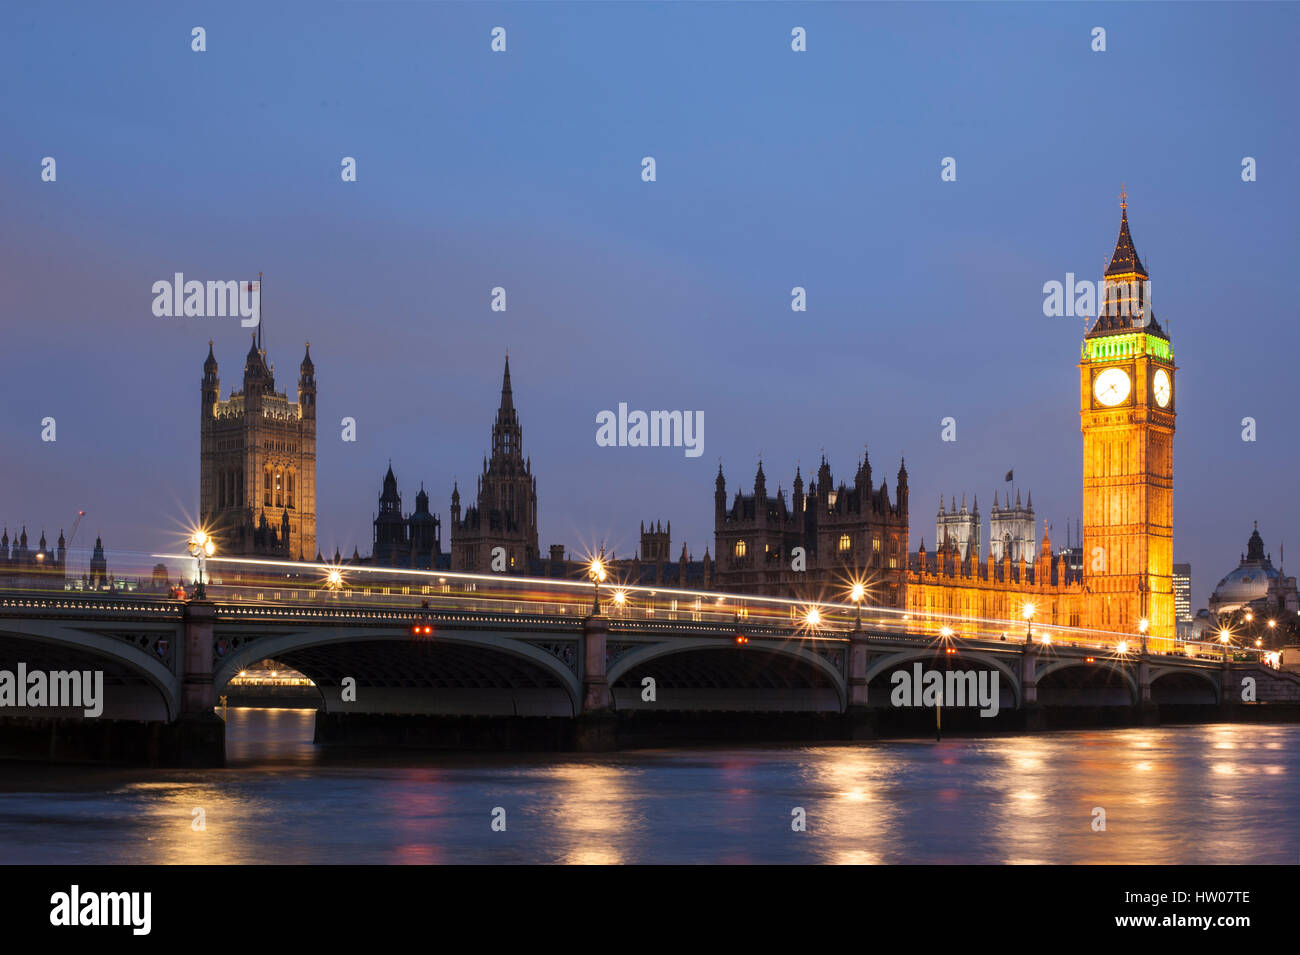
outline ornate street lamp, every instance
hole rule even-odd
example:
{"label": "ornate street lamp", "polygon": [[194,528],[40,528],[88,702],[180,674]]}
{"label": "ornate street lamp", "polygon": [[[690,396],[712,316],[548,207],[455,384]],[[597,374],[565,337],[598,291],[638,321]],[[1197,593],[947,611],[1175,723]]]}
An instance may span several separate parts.
{"label": "ornate street lamp", "polygon": [[856,606],[856,630],[860,632],[862,628],[861,617],[861,602],[865,596],[866,589],[863,583],[859,581],[855,581],[852,586],[850,593],[850,597]]}
{"label": "ornate street lamp", "polygon": [[1032,602],[1026,602],[1021,613],[1026,621],[1026,645],[1032,645],[1032,619],[1036,608]]}
{"label": "ornate street lamp", "polygon": [[196,582],[195,598],[201,600],[206,598],[205,583],[205,575],[206,559],[212,556],[215,552],[215,545],[211,536],[202,530],[198,530],[191,537],[188,542],[189,553],[196,559],[198,567],[198,578]]}
{"label": "ornate street lamp", "polygon": [[1149,620],[1144,617],[1138,621],[1138,627],[1140,635],[1140,651],[1144,656],[1147,651],[1147,634],[1149,627]]}
{"label": "ornate street lamp", "polygon": [[588,575],[594,585],[594,592],[593,615],[599,615],[600,610],[599,601],[599,586],[607,578],[607,573],[603,559],[598,556],[593,558],[589,566]]}

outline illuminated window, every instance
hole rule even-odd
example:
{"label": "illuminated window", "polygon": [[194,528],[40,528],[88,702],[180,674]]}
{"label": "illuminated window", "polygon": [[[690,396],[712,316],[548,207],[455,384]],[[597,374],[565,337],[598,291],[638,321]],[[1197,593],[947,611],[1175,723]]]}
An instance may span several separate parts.
{"label": "illuminated window", "polygon": [[742,558],[746,556],[747,548],[746,542],[743,540],[738,540],[735,545],[735,557]]}
{"label": "illuminated window", "polygon": [[283,493],[282,489],[283,477],[281,472],[277,471],[275,474],[275,507],[283,507]]}
{"label": "illuminated window", "polygon": [[843,533],[839,539],[839,551],[843,554],[851,550],[851,542],[850,535]]}
{"label": "illuminated window", "polygon": [[264,472],[264,506],[271,506],[272,502],[271,480],[271,473],[269,469]]}
{"label": "illuminated window", "polygon": [[291,470],[287,476],[287,507],[291,509],[295,508],[294,491],[294,475]]}

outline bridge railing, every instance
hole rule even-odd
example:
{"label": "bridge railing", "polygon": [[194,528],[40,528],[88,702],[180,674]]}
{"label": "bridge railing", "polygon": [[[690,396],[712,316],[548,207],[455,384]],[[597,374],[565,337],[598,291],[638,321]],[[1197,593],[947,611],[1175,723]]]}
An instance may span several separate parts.
{"label": "bridge railing", "polygon": [[[1225,651],[1220,643],[1149,638],[1144,642],[1141,634],[1068,626],[1049,622],[977,618],[955,613],[922,613],[829,600],[739,594],[644,585],[609,579],[597,590],[589,580],[554,578],[235,558],[212,558],[209,595],[230,603],[277,604],[316,608],[352,608],[530,615],[576,620],[590,615],[597,600],[600,612],[612,620],[689,622],[781,628],[800,635],[844,636],[858,628],[882,638],[894,636],[943,642],[981,642],[1010,646],[1031,641],[1047,648],[1053,645],[1135,656],[1142,650],[1158,655],[1221,660]],[[1229,644],[1231,652],[1258,652]]]}

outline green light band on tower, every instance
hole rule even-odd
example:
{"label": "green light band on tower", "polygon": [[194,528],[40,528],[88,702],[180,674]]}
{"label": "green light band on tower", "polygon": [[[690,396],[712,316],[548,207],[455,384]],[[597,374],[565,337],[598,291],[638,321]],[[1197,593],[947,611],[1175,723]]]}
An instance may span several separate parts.
{"label": "green light band on tower", "polygon": [[1163,338],[1143,333],[1127,333],[1087,340],[1083,344],[1081,357],[1090,361],[1102,361],[1135,356],[1145,354],[1167,361],[1173,361],[1173,349],[1171,343]]}

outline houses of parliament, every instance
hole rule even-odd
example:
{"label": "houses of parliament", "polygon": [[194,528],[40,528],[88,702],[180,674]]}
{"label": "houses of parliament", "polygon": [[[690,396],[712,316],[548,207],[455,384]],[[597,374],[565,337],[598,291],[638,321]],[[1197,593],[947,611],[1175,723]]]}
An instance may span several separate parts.
{"label": "houses of parliament", "polygon": [[[1172,641],[1175,633],[1172,546],[1173,443],[1176,399],[1173,347],[1144,296],[1148,275],[1133,244],[1124,197],[1118,238],[1105,275],[1104,303],[1080,346],[1079,409],[1083,448],[1081,548],[1073,561],[1035,529],[1032,501],[995,500],[987,548],[978,508],[940,506],[933,549],[909,550],[909,472],[900,460],[893,487],[876,477],[865,452],[850,481],[836,482],[825,456],[807,485],[797,466],[788,499],[780,487],[770,493],[761,461],[751,488],[729,497],[721,463],[714,481],[714,551],[697,560],[684,548],[672,559],[670,534],[657,519],[641,525],[640,547],[631,557],[610,561],[614,578],[626,583],[843,601],[849,578],[866,576],[871,604],[962,619],[1017,620],[1026,601],[1035,604],[1035,624],[1092,628],[1133,634],[1145,618],[1153,641]],[[309,348],[300,365],[296,402],[277,390],[258,331],[244,362],[243,389],[223,398],[211,343],[202,380],[200,513],[203,523],[215,531],[223,553],[321,560],[316,548],[315,444],[316,382]],[[524,446],[507,357],[496,415],[472,501],[462,504],[458,483],[450,491],[450,548],[443,552],[440,518],[431,512],[422,486],[413,512],[404,515],[391,463],[381,482],[370,557],[353,560],[385,566],[582,577],[586,564],[567,558],[561,545],[539,551],[537,482]]]}

